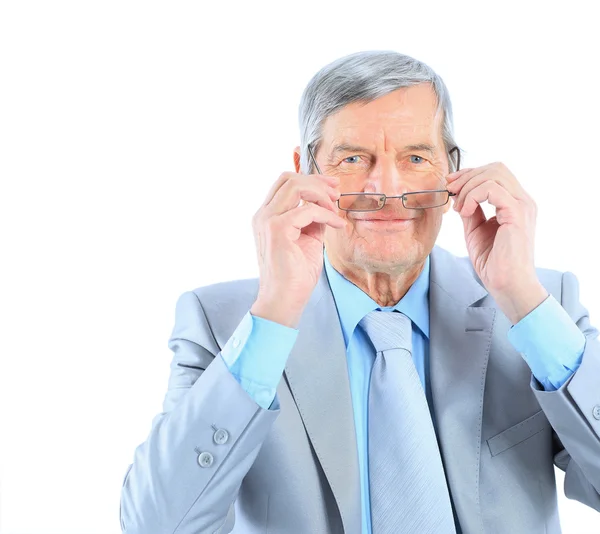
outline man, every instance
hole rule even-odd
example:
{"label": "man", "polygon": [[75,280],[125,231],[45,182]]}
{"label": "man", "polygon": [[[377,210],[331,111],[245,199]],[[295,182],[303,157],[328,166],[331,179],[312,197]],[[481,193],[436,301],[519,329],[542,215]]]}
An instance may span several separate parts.
{"label": "man", "polygon": [[[156,416],[147,440],[138,447],[122,486],[121,525],[128,534],[244,532],[380,534],[395,533],[560,533],[553,465],[565,470],[565,495],[600,511],[600,343],[579,298],[575,275],[534,268],[533,253],[536,205],[510,171],[500,163],[456,171],[459,153],[453,138],[451,105],[444,82],[425,64],[394,52],[368,52],[347,56],[323,68],[307,85],[300,107],[301,146],[294,151],[295,173],[282,173],[253,220],[261,278],[224,283],[184,293],[177,302],[175,327],[168,345],[174,353],[163,413]],[[452,204],[463,220],[469,258],[458,258],[435,245],[442,218]],[[496,208],[496,216],[487,220],[479,204],[486,200]]]}

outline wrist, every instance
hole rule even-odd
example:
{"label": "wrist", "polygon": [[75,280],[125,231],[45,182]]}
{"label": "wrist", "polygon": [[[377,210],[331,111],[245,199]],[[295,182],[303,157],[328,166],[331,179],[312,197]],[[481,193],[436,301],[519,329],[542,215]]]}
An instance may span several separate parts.
{"label": "wrist", "polygon": [[254,316],[259,317],[279,324],[291,328],[297,329],[302,314],[302,310],[299,310],[295,307],[288,305],[280,301],[264,301],[256,299],[249,312]]}
{"label": "wrist", "polygon": [[549,295],[547,291],[539,281],[527,286],[504,292],[495,298],[500,308],[510,321],[512,325],[516,324],[535,309],[547,299]]}

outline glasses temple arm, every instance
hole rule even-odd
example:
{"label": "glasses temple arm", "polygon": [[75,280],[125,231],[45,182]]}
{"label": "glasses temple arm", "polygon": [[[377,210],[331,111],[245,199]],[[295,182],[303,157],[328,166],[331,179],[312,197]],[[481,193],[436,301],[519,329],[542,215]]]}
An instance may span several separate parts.
{"label": "glasses temple arm", "polygon": [[322,174],[311,149],[310,145],[308,145],[307,148],[311,159],[318,173],[318,174]]}

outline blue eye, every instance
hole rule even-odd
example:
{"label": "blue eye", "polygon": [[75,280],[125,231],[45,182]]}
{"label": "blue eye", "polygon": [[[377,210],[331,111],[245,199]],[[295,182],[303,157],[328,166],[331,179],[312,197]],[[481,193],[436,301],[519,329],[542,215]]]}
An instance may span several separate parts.
{"label": "blue eye", "polygon": [[[360,156],[352,156],[345,158],[343,161],[346,163],[358,163],[359,161]],[[354,161],[349,161],[352,160]]]}
{"label": "blue eye", "polygon": [[[410,156],[411,160],[411,163],[415,163],[418,164],[424,162],[422,161],[426,161],[420,156],[416,155],[412,155]],[[415,159],[417,159],[420,161],[415,161]]]}

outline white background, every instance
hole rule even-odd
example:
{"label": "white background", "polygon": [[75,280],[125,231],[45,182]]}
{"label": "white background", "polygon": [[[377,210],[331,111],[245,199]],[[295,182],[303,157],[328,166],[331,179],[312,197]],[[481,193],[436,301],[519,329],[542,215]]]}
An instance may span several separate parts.
{"label": "white background", "polygon": [[[113,1],[3,1],[0,8],[1,335],[0,360],[1,458],[0,513],[3,534],[115,534],[120,532],[118,515],[121,483],[136,446],[146,438],[152,417],[161,410],[171,355],[166,344],[173,325],[176,298],[184,291],[213,282],[257,275],[251,219],[273,181],[285,170],[292,170],[292,151],[298,142],[297,107],[303,87],[319,68],[342,55],[364,49],[394,49],[426,61],[445,79],[453,99],[457,141],[466,150],[465,167],[500,161],[506,163],[539,205],[536,264],[573,272],[579,277],[582,301],[600,326],[600,279],[597,273],[600,182],[599,170],[598,41],[596,2],[541,3],[391,2],[334,2],[225,3],[217,8],[198,2]],[[560,513],[565,534],[600,532],[600,514],[564,497],[559,471]],[[438,243],[458,254],[465,253],[459,216],[449,211]]]}

